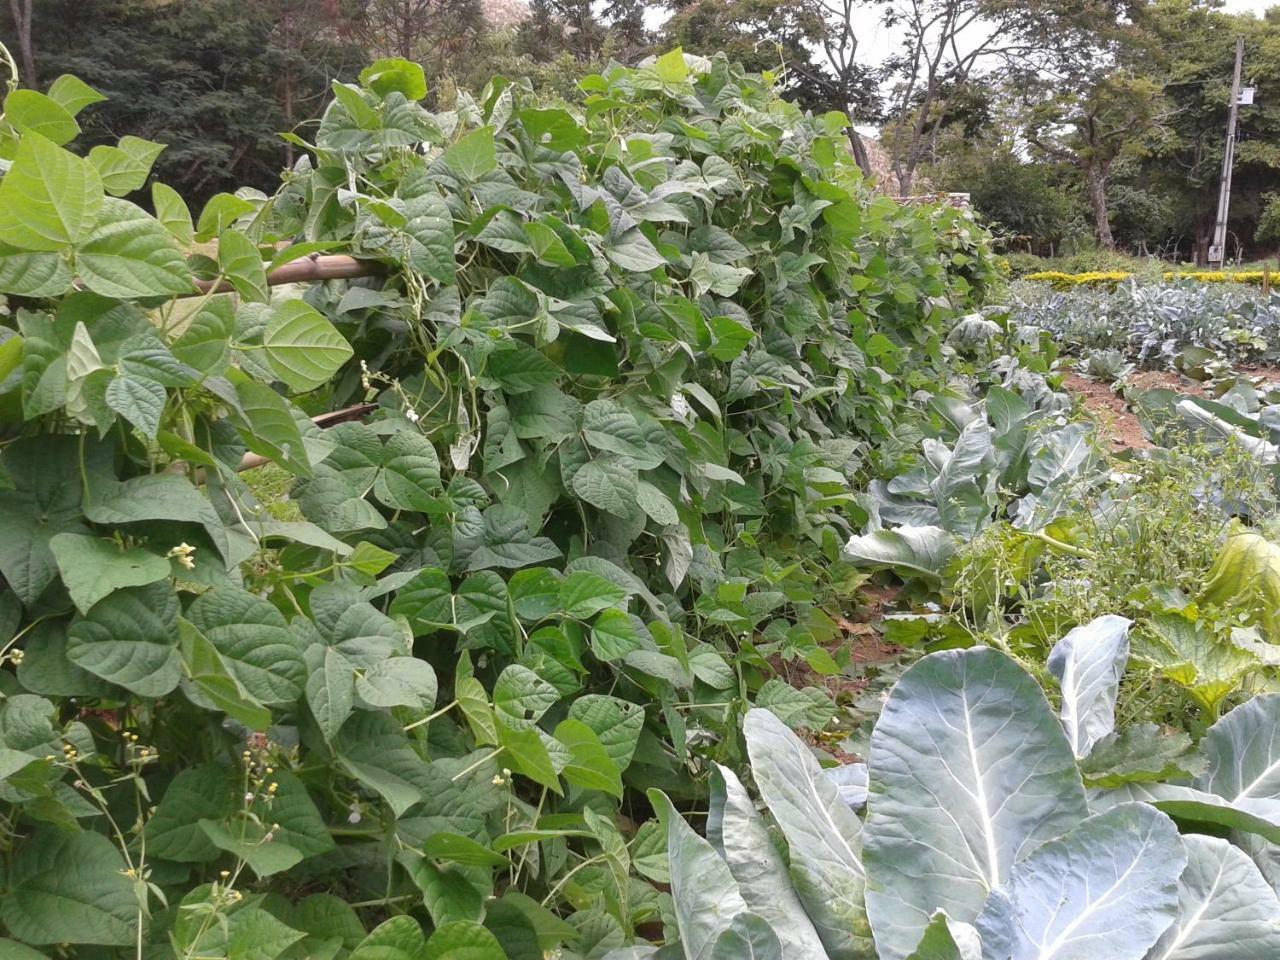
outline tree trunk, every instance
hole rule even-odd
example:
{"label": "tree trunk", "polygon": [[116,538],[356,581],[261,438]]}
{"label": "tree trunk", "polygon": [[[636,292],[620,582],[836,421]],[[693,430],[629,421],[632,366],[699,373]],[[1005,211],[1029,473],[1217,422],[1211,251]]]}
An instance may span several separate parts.
{"label": "tree trunk", "polygon": [[848,134],[853,158],[865,177],[870,178],[873,174],[865,145],[861,137],[854,127],[850,124]]}
{"label": "tree trunk", "polygon": [[1104,249],[1115,250],[1115,244],[1109,222],[1106,194],[1106,170],[1095,163],[1089,163],[1086,169],[1086,178],[1089,201],[1094,215],[1096,239]]}
{"label": "tree trunk", "polygon": [[32,39],[32,12],[33,0],[10,0],[10,8],[16,31],[22,75],[20,79],[30,88],[36,87],[36,75]]}

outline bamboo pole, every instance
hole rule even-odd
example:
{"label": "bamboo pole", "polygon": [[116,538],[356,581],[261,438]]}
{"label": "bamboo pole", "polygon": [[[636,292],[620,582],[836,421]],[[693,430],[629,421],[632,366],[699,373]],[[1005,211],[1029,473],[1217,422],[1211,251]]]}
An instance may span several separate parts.
{"label": "bamboo pole", "polygon": [[[359,260],[349,255],[329,255],[312,254],[283,265],[267,273],[267,283],[271,286],[303,282],[317,282],[335,279],[350,279],[378,275],[386,271],[384,265],[376,261]],[[226,280],[219,281],[195,280],[195,290],[183,296],[200,296],[212,292],[216,293],[235,292],[234,286]]]}

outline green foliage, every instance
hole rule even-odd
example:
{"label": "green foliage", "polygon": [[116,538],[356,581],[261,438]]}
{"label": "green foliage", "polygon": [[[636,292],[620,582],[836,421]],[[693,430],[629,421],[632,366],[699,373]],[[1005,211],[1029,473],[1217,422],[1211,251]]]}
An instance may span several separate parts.
{"label": "green foliage", "polygon": [[[0,676],[0,800],[6,828],[2,921],[8,938],[85,957],[150,954],[185,957],[463,957],[596,956],[670,915],[657,836],[637,783],[693,801],[711,764],[742,760],[738,721],[754,701],[796,726],[823,727],[833,715],[825,694],[772,679],[774,656],[839,670],[828,649],[851,578],[838,544],[865,519],[852,487],[914,390],[937,376],[942,325],[994,278],[982,232],[960,213],[870,199],[841,148],[843,118],[807,116],[725,61],[689,62],[677,50],[649,66],[585,78],[585,109],[540,105],[526,89],[496,80],[483,97],[434,114],[415,102],[421,79],[410,63],[379,62],[358,87],[338,85],[306,155],[275,197],[215,195],[193,221],[176,192],[155,188],[157,217],[111,192],[116,160],[99,166],[30,127],[65,136],[71,106],[28,103],[0,134],[14,162],[0,182],[4,251],[27,266],[0,274],[11,308],[5,316],[0,509],[0,625],[7,668]],[[359,257],[366,277],[272,289],[264,252],[278,264],[322,251]],[[372,414],[322,431],[307,415],[347,405]],[[239,471],[265,459],[251,487]]]}

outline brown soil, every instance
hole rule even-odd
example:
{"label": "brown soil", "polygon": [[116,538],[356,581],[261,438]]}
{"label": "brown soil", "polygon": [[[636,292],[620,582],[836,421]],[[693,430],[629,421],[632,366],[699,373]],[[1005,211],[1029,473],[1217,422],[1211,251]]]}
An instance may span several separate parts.
{"label": "brown soil", "polygon": [[[1080,397],[1086,410],[1096,423],[1101,434],[1109,438],[1114,452],[1119,452],[1130,449],[1149,449],[1154,445],[1148,440],[1138,419],[1128,408],[1124,400],[1114,393],[1110,385],[1085,378],[1073,372],[1064,377],[1063,387],[1072,394]],[[1147,374],[1133,374],[1130,381],[1135,378]],[[1153,386],[1143,384],[1143,390]]]}

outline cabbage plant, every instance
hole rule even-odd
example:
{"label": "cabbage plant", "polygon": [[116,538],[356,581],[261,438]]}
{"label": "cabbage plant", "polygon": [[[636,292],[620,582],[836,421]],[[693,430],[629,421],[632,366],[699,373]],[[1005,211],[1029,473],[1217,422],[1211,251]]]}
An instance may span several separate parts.
{"label": "cabbage plant", "polygon": [[[678,947],[632,947],[609,955],[617,959],[652,956],[708,960],[751,957],[773,960],[1059,960],[1088,957],[1170,960],[1280,957],[1280,844],[1280,695],[1260,696],[1211,727],[1200,748],[1203,773],[1174,782],[1145,782],[1142,737],[1121,736],[1132,755],[1114,771],[1110,789],[1088,788],[1080,770],[1096,750],[1116,761],[1115,701],[1128,649],[1128,620],[1107,615],[1072,631],[1054,647],[1048,667],[1058,684],[1056,712],[1037,681],[1006,653],[985,647],[935,653],[911,666],[892,690],[871,738],[865,816],[846,803],[838,782],[852,779],[821,768],[808,746],[766,709],[748,712],[743,729],[756,788],[769,820],[731,770],[716,768],[704,839],[660,795],[651,793],[665,824]],[[771,841],[769,819],[786,843],[781,850]]]}

